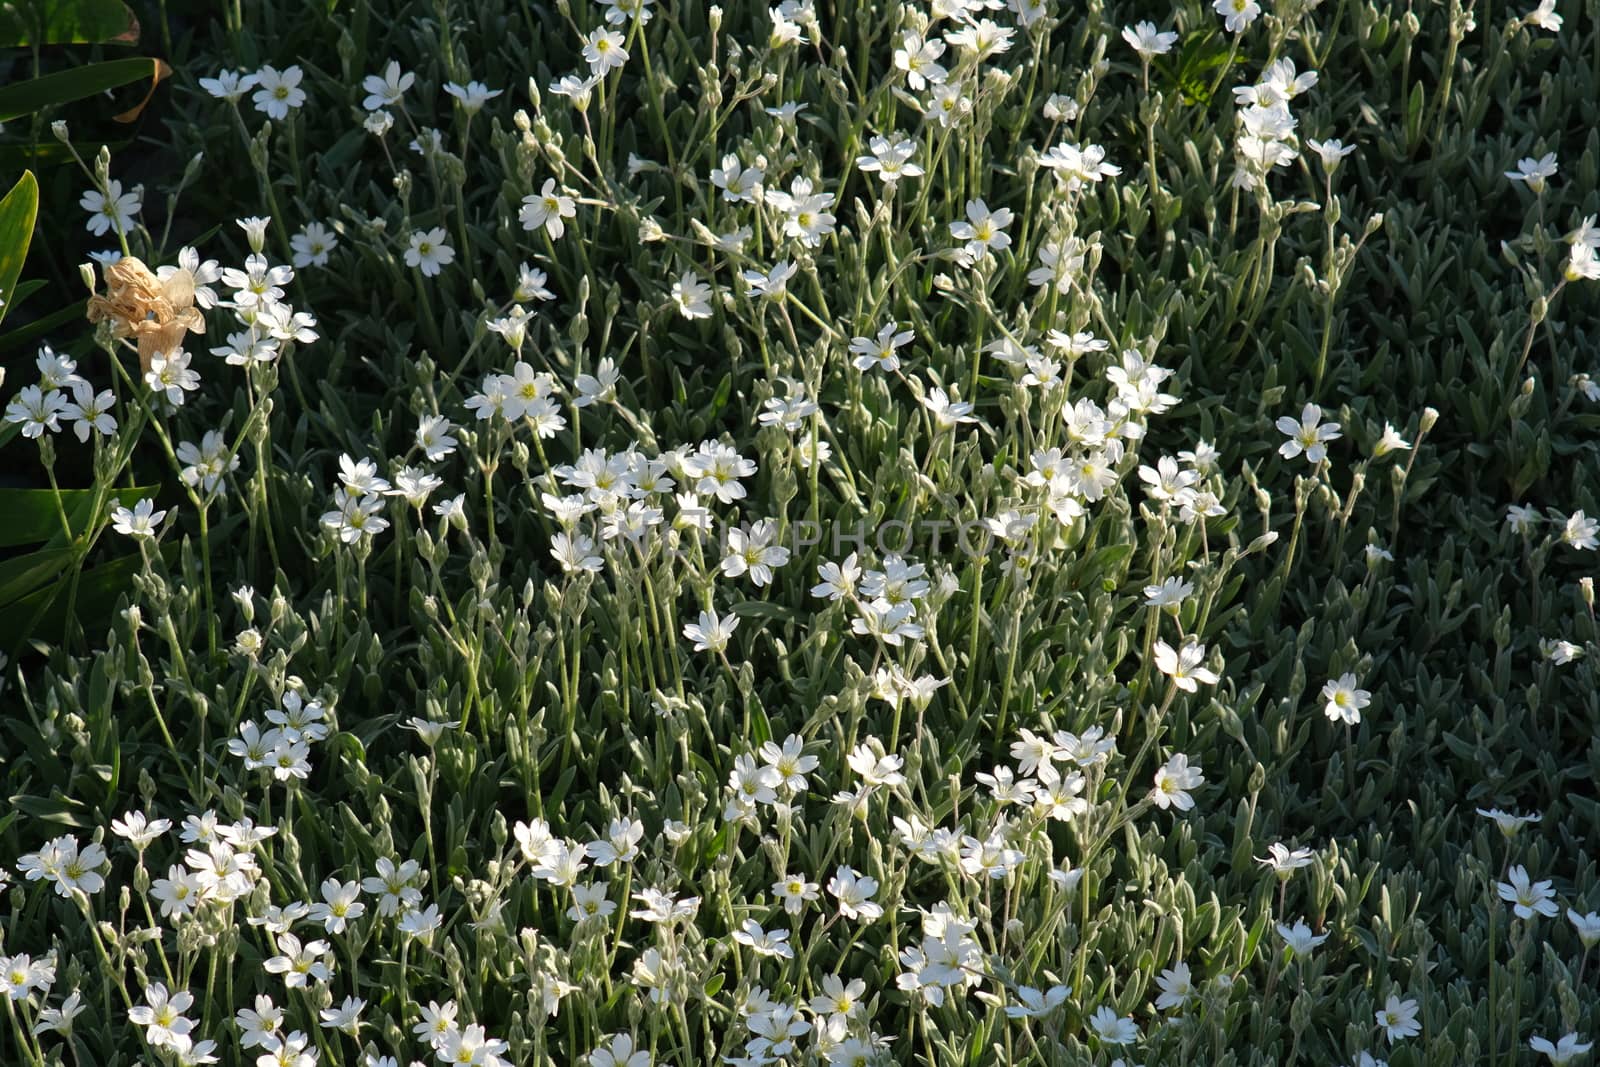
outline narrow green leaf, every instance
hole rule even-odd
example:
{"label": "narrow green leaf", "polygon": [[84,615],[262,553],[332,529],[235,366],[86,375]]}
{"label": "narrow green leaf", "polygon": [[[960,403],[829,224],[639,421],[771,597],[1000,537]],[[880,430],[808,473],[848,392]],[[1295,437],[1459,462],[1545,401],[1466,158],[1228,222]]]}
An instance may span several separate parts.
{"label": "narrow green leaf", "polygon": [[10,614],[10,607],[53,578],[68,564],[75,554],[73,549],[62,548],[41,550],[0,562],[0,610],[0,614]]}
{"label": "narrow green leaf", "polygon": [[[0,321],[2,321],[14,298],[23,264],[30,244],[37,213],[38,199],[37,181],[31,171],[25,171],[17,183],[0,202],[0,302]],[[1,96],[10,90],[0,90]]]}
{"label": "narrow green leaf", "polygon": [[[0,489],[0,514],[6,515],[6,524],[0,531],[0,548],[50,541],[62,532],[60,515],[55,501],[56,491],[49,489]],[[95,492],[91,488],[60,491],[61,509],[66,512],[74,536],[83,532],[89,504]],[[115,490],[108,505],[114,507],[119,501],[122,506],[131,507],[140,500],[154,495],[158,487],[152,485]]]}
{"label": "narrow green leaf", "polygon": [[18,282],[14,289],[7,299],[7,304],[18,304],[24,301],[29,296],[42,289],[50,283],[43,279],[33,279],[31,280]]}
{"label": "narrow green leaf", "polygon": [[[31,168],[42,171],[51,167],[67,164],[73,161],[73,150],[52,138],[47,141],[34,143],[18,142],[0,143],[0,174],[14,173],[23,169]],[[94,158],[98,153],[102,144],[114,154],[128,147],[133,141],[126,139],[105,142],[95,141],[77,142],[74,146],[79,156],[86,159]]]}
{"label": "narrow green leaf", "polygon": [[0,336],[0,354],[22,346],[27,346],[56,329],[71,322],[83,319],[86,314],[86,301],[80,300]]}
{"label": "narrow green leaf", "polygon": [[[68,607],[65,582],[57,582],[45,588],[38,589],[0,611],[0,649],[13,650],[29,637],[58,642],[64,634]],[[77,618],[93,631],[102,632],[120,596],[131,588],[133,577],[144,563],[139,554],[132,554],[84,571],[80,574],[72,608]],[[50,550],[69,555],[70,550]]]}
{"label": "narrow green leaf", "polygon": [[[0,89],[0,122],[7,122],[49,107],[82,99],[144,79],[152,79],[152,88],[171,71],[164,61],[153,57],[137,57],[98,63],[32,79]],[[118,119],[132,121],[124,115]]]}

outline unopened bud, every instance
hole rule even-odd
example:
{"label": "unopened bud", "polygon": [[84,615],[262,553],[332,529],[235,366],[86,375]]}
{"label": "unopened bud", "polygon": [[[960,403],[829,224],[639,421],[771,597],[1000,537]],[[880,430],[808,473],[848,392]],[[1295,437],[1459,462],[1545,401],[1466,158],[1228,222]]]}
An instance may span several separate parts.
{"label": "unopened bud", "polygon": [[1279,536],[1276,531],[1269,531],[1254,539],[1247,548],[1246,555],[1255,554],[1264,551],[1276,542]]}

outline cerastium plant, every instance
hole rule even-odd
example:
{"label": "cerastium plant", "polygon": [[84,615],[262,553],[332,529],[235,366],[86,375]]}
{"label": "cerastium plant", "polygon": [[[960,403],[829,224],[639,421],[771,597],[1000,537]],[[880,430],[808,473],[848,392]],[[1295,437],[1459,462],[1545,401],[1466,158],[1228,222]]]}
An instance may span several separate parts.
{"label": "cerastium plant", "polygon": [[[2,733],[4,1062],[316,1065],[569,1063],[1420,1063],[1574,1061],[1594,1031],[1595,875],[1593,589],[1579,562],[1600,543],[1590,485],[1561,466],[1591,458],[1596,167],[1593,3],[1587,13],[1254,0],[1080,8],[1040,1],[834,6],[366,2],[236,6],[194,51],[168,132],[188,166],[156,227],[104,155],[87,167],[89,232],[117,243],[85,267],[91,327],[43,352],[5,414],[50,466],[75,427],[107,489],[85,508],[84,529],[133,544],[132,593],[59,641],[20,641],[2,698],[18,708]],[[1530,104],[1524,77],[1573,98]]]}

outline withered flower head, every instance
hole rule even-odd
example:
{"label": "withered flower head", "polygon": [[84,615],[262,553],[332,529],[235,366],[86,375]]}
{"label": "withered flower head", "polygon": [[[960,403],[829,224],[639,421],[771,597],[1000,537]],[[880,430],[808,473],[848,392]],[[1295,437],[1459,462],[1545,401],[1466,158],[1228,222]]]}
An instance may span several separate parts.
{"label": "withered flower head", "polygon": [[204,333],[204,318],[195,306],[195,279],[189,270],[178,268],[163,282],[138,258],[126,256],[102,269],[107,292],[93,294],[88,302],[87,315],[91,323],[109,322],[115,338],[136,338],[142,372],[149,372],[154,356],[180,348],[185,332]]}

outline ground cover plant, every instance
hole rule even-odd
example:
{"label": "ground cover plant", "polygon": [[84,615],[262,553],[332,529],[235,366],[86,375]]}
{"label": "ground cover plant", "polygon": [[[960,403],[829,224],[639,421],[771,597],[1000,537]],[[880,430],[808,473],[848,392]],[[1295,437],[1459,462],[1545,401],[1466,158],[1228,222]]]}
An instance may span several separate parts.
{"label": "ground cover plant", "polygon": [[[1593,471],[1600,274],[1600,3],[1376,2],[740,4],[290,1],[142,11],[140,45],[170,66],[131,136],[94,125],[125,103],[34,93],[5,117],[33,170],[0,208],[5,511],[0,523],[0,1062],[10,1065],[797,1064],[1569,1064],[1591,1054],[1600,901]],[[117,18],[55,37],[87,52],[32,50],[33,75],[80,68],[132,43]]]}

